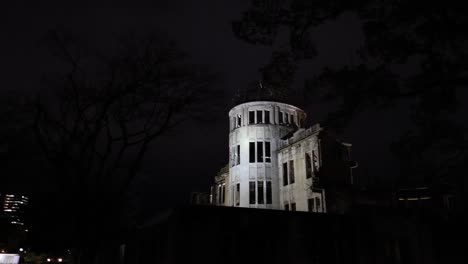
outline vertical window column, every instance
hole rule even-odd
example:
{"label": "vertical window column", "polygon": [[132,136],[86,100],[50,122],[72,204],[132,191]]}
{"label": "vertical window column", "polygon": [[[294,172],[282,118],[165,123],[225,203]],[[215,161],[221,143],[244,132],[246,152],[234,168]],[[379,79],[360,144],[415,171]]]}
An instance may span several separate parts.
{"label": "vertical window column", "polygon": [[310,155],[307,152],[305,155],[306,172],[306,178],[311,178],[312,176],[312,163]]}
{"label": "vertical window column", "polygon": [[310,198],[307,200],[308,204],[308,210],[309,212],[313,212],[315,211],[314,206],[315,208],[314,203],[314,199],[312,198]]}
{"label": "vertical window column", "polygon": [[250,181],[249,184],[249,202],[250,204],[254,204],[256,203],[256,199],[255,195],[256,197],[255,186],[255,181]]}
{"label": "vertical window column", "polygon": [[266,110],[264,112],[264,121],[266,124],[270,124],[270,111]]}
{"label": "vertical window column", "polygon": [[263,142],[257,142],[257,162],[263,162]]}
{"label": "vertical window column", "polygon": [[235,199],[236,199],[235,205],[238,206],[240,205],[240,183],[237,183],[236,186],[236,195]]}
{"label": "vertical window column", "polygon": [[289,185],[288,184],[288,165],[286,161],[284,164],[283,162],[283,186]]}
{"label": "vertical window column", "polygon": [[265,162],[266,162],[270,163],[271,161],[271,149],[270,142],[265,142]]}
{"label": "vertical window column", "polygon": [[[317,172],[319,167],[319,163],[317,155],[317,151],[313,150],[312,151],[312,164],[314,173],[316,173]],[[317,176],[316,174],[315,176]]]}
{"label": "vertical window column", "polygon": [[295,182],[294,167],[294,161],[292,160],[290,161],[289,162],[289,184],[291,184]]}
{"label": "vertical window column", "polygon": [[251,163],[255,163],[255,142],[249,142],[249,162]]}
{"label": "vertical window column", "polygon": [[237,127],[241,127],[242,124],[241,123],[242,119],[240,114],[238,114],[237,117]]}
{"label": "vertical window column", "polygon": [[253,111],[249,111],[249,124],[255,124],[255,112]]}
{"label": "vertical window column", "polygon": [[258,194],[258,204],[264,204],[264,183],[263,181],[259,181],[257,182]]}
{"label": "vertical window column", "polygon": [[263,123],[263,111],[258,110],[256,111],[257,115],[257,119],[256,123],[259,124]]}
{"label": "vertical window column", "polygon": [[268,204],[272,204],[272,188],[271,181],[267,181],[266,184],[266,203]]}

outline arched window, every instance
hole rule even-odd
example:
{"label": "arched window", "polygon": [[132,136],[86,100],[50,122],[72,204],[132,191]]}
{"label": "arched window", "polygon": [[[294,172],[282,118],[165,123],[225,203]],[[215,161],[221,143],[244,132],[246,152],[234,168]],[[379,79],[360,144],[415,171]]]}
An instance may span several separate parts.
{"label": "arched window", "polygon": [[305,155],[306,172],[306,178],[311,178],[312,176],[312,162],[311,157],[307,152]]}

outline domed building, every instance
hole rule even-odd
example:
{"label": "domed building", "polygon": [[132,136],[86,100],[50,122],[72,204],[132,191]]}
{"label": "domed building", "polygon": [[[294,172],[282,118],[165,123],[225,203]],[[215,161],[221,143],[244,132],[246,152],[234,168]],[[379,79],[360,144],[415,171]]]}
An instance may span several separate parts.
{"label": "domed building", "polygon": [[259,208],[298,211],[327,212],[327,193],[326,186],[352,185],[352,163],[350,157],[351,145],[331,138],[318,124],[308,128],[303,127],[307,116],[302,109],[289,104],[271,101],[252,101],[237,105],[229,111],[230,130],[229,137],[229,164],[221,170],[215,178],[215,183],[211,190],[211,203],[215,205],[251,208]]}

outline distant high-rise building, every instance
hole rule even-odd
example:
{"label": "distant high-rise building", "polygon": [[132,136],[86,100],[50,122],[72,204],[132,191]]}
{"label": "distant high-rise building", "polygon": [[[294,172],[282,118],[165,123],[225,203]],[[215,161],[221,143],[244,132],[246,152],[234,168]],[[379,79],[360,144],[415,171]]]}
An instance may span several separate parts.
{"label": "distant high-rise building", "polygon": [[29,204],[29,198],[23,195],[11,194],[0,194],[0,202],[1,204],[0,215],[4,222],[8,224],[19,226],[25,228],[25,220],[24,222],[25,214],[25,210]]}

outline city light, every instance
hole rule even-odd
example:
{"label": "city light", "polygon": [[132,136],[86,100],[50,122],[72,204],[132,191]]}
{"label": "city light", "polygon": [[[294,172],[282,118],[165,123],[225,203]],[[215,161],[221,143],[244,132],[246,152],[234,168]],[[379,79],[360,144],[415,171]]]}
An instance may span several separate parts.
{"label": "city light", "polygon": [[47,258],[47,262],[51,262],[51,259],[49,258]]}
{"label": "city light", "polygon": [[62,262],[63,261],[62,258],[58,258],[58,262]]}

